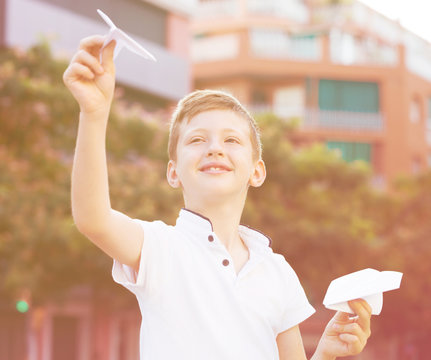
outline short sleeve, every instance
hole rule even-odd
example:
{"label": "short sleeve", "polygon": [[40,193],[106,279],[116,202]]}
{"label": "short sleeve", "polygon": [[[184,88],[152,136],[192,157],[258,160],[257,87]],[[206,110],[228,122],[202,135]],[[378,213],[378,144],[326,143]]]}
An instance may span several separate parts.
{"label": "short sleeve", "polygon": [[304,290],[294,270],[283,258],[280,265],[283,267],[286,289],[286,299],[283,313],[281,314],[276,332],[278,334],[302,322],[313,314],[315,310],[308,301]]}
{"label": "short sleeve", "polygon": [[160,221],[151,222],[134,219],[139,223],[143,230],[144,239],[140,259],[139,269],[137,273],[133,268],[121,263],[115,259],[113,263],[112,274],[114,281],[126,288],[136,295],[138,291],[149,292],[162,280],[161,278],[169,263],[169,258],[172,251],[170,247],[170,226]]}

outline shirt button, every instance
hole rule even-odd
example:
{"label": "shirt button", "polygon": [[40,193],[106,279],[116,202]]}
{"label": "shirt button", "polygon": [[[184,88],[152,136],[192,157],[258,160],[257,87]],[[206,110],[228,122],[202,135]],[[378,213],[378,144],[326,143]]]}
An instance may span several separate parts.
{"label": "shirt button", "polygon": [[209,234],[208,239],[210,242],[214,241],[214,238],[211,234],[210,236]]}
{"label": "shirt button", "polygon": [[228,266],[229,264],[229,260],[225,259],[224,259],[222,263],[224,266]]}

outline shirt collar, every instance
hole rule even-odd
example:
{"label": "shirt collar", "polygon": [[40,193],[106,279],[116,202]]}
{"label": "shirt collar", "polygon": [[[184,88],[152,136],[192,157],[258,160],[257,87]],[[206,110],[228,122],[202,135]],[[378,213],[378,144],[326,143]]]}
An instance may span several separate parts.
{"label": "shirt collar", "polygon": [[[180,212],[176,222],[176,226],[178,229],[194,235],[198,237],[207,238],[209,234],[214,232],[212,222],[206,217],[190,210],[183,208]],[[239,233],[249,249],[257,253],[263,253],[272,252],[271,245],[271,239],[262,233],[246,225],[239,225]]]}

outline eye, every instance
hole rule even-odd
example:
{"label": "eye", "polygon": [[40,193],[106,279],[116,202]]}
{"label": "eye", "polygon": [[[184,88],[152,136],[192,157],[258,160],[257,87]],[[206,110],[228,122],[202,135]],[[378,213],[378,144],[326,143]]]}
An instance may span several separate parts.
{"label": "eye", "polygon": [[189,141],[190,144],[197,143],[204,141],[205,140],[201,137],[192,137]]}
{"label": "eye", "polygon": [[235,143],[239,144],[240,143],[239,139],[238,139],[234,137],[229,137],[225,139],[225,142],[230,143]]}

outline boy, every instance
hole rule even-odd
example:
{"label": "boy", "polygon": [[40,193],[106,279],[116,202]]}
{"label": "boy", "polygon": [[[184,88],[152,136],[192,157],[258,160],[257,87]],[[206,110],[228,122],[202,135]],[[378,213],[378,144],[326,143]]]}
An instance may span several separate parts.
{"label": "boy", "polygon": [[[171,186],[182,189],[185,208],[181,210],[175,226],[169,226],[160,221],[150,222],[134,220],[110,207],[105,147],[107,121],[114,90],[115,76],[113,57],[114,41],[102,49],[104,38],[98,35],[82,40],[78,51],[64,75],[64,81],[80,105],[80,117],[72,178],[72,213],[78,229],[114,259],[113,277],[137,296],[142,316],[140,347],[142,360],[189,359],[239,360],[306,359],[298,324],[314,313],[294,272],[281,255],[274,254],[269,246],[269,239],[261,233],[239,225],[249,185],[259,187],[265,180],[266,172],[261,156],[260,140],[254,121],[238,101],[228,94],[212,91],[197,91],[181,100],[173,117],[170,134],[167,179]],[[370,307],[364,300],[355,300],[349,304],[357,316],[353,319],[344,313],[337,313],[327,326],[312,359],[334,359],[338,356],[354,355],[361,352],[370,334]]]}

